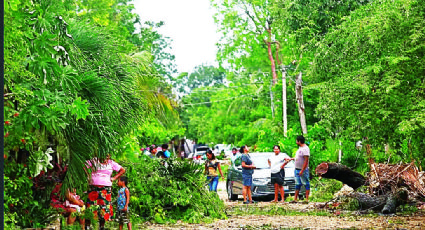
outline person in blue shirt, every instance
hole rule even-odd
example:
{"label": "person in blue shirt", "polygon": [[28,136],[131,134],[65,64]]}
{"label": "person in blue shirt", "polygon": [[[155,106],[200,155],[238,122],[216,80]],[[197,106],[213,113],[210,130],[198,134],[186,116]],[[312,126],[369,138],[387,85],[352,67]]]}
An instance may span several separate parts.
{"label": "person in blue shirt", "polygon": [[165,158],[169,158],[171,155],[171,154],[168,149],[168,144],[163,144],[162,147],[163,155]]}
{"label": "person in blue shirt", "polygon": [[119,225],[119,229],[122,230],[124,224],[127,224],[128,229],[131,230],[132,228],[128,213],[128,208],[130,197],[130,193],[128,188],[127,187],[128,182],[128,178],[124,176],[121,176],[118,180],[118,185],[120,188],[118,193],[118,197],[117,201],[118,209],[117,214]]}
{"label": "person in blue shirt", "polygon": [[[239,149],[242,154],[241,160],[242,162],[242,169],[243,187],[243,191],[242,191],[244,199],[244,204],[254,203],[252,200],[251,185],[252,187],[252,177],[253,171],[256,167],[253,163],[249,154],[249,150],[247,146],[243,146]],[[249,201],[247,201],[247,196],[249,199]]]}

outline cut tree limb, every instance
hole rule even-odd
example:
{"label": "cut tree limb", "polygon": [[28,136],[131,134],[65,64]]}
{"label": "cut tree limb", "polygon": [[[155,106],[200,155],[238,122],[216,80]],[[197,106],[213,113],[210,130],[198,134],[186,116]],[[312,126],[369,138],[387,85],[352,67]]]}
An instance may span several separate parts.
{"label": "cut tree limb", "polygon": [[356,189],[360,187],[366,183],[366,178],[358,172],[354,171],[346,166],[338,163],[321,163],[316,169],[316,174],[324,178],[336,179],[346,184],[354,189]]}
{"label": "cut tree limb", "polygon": [[408,193],[406,189],[399,189],[394,193],[390,193],[385,195],[377,196],[372,196],[368,194],[355,192],[347,196],[354,198],[358,201],[360,210],[366,210],[370,209],[376,211],[380,211],[385,214],[395,213],[398,206],[406,203],[408,197]]}

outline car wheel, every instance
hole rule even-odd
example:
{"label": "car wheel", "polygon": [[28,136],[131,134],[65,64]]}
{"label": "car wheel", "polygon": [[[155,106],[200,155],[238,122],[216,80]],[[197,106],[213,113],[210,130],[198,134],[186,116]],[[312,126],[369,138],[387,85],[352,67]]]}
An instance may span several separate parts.
{"label": "car wheel", "polygon": [[238,196],[237,194],[233,194],[232,184],[231,182],[227,182],[227,189],[228,199],[232,201],[237,200]]}

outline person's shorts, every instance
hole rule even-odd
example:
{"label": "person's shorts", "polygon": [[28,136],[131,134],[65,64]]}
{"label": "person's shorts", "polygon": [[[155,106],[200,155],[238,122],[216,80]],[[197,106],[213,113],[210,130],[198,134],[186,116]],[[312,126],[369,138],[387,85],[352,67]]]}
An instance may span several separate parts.
{"label": "person's shorts", "polygon": [[130,222],[129,218],[128,211],[118,211],[117,214],[117,219],[120,224],[126,224]]}
{"label": "person's shorts", "polygon": [[299,169],[295,169],[295,174],[296,190],[300,190],[302,185],[304,185],[306,190],[310,190],[309,172],[309,170],[307,167],[301,176],[299,174],[301,170]]}
{"label": "person's shorts", "polygon": [[271,184],[279,184],[277,185],[282,186],[284,185],[285,171],[283,170],[279,171],[281,172],[276,173],[272,173],[271,176]]}
{"label": "person's shorts", "polygon": [[246,175],[242,174],[243,182],[243,186],[252,186],[252,175]]}

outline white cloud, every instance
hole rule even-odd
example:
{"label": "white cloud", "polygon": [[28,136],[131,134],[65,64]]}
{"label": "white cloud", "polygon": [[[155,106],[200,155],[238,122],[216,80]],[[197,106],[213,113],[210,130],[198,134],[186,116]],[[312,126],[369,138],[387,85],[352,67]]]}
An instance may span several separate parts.
{"label": "white cloud", "polygon": [[215,45],[219,39],[219,35],[217,32],[217,27],[214,23],[213,16],[213,11],[208,0],[137,0],[133,2],[135,8],[135,12],[139,14],[143,22],[146,21],[156,21],[154,22],[164,21],[165,25],[158,31],[163,35],[169,37],[173,40],[171,44],[172,48],[171,53],[174,54],[178,72],[191,72],[195,66],[203,64],[211,64],[216,65],[215,63],[217,49]]}

